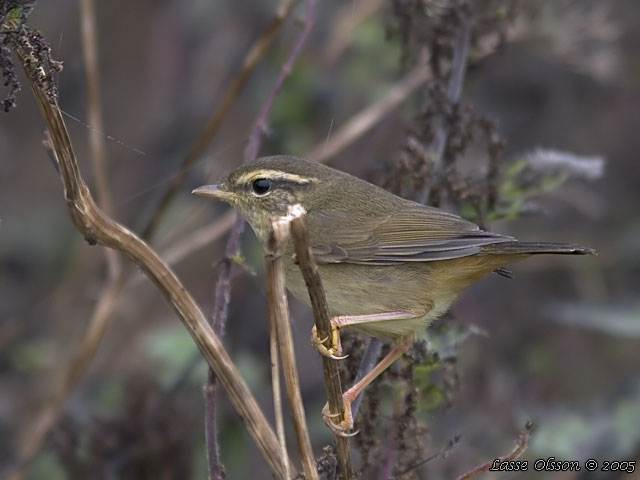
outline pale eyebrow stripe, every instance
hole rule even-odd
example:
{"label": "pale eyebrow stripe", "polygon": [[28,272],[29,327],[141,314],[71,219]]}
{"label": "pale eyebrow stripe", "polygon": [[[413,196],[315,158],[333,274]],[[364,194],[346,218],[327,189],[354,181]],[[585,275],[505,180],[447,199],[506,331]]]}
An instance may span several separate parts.
{"label": "pale eyebrow stripe", "polygon": [[240,175],[237,180],[238,183],[248,183],[259,178],[265,178],[273,180],[282,180],[303,185],[311,183],[315,183],[319,180],[314,177],[306,177],[275,170],[269,170],[266,169],[262,170],[256,170]]}

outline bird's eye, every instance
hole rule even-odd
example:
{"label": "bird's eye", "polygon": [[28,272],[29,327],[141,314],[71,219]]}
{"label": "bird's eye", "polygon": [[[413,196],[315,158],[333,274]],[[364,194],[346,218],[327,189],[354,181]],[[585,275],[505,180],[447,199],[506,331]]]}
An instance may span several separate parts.
{"label": "bird's eye", "polygon": [[272,188],[272,184],[271,180],[264,178],[259,178],[252,181],[251,185],[253,192],[257,195],[264,195],[268,193]]}

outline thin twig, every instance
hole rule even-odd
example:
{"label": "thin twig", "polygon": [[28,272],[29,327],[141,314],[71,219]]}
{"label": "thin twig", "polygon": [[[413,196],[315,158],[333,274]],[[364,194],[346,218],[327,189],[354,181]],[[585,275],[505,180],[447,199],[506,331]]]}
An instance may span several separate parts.
{"label": "thin twig", "polygon": [[[315,0],[306,0],[305,19],[303,27],[278,75],[252,128],[244,155],[244,163],[249,163],[255,160],[260,147],[262,136],[266,128],[268,117],[274,101],[298,56],[311,30],[313,23],[313,9]],[[232,263],[227,261],[219,271],[215,292],[214,307],[211,323],[214,329],[219,335],[223,334],[228,315],[228,309],[231,293],[231,283]],[[236,213],[235,222],[228,239],[225,251],[226,258],[239,255],[240,251],[240,240],[244,227],[244,220],[240,214]],[[207,448],[217,452],[217,439],[215,435],[207,435]],[[205,418],[215,414],[215,413],[205,409]],[[208,385],[215,380],[215,376],[208,375]]]}
{"label": "thin twig", "polygon": [[286,461],[277,447],[277,439],[253,396],[231,360],[222,343],[210,326],[201,310],[172,271],[147,244],[132,232],[106,215],[96,205],[81,175],[64,120],[54,97],[44,91],[45,82],[41,79],[44,71],[27,36],[22,36],[11,43],[25,71],[37,103],[48,128],[60,167],[65,190],[67,206],[73,223],[90,244],[99,244],[113,248],[124,253],[146,272],[181,320],[227,392],[231,403],[238,412],[265,459],[278,478],[284,478]]}
{"label": "thin twig", "polygon": [[153,236],[162,217],[171,201],[182,185],[189,170],[207,147],[235,101],[251,73],[275,37],[280,28],[295,6],[298,0],[282,0],[278,7],[275,15],[267,26],[253,44],[246,55],[241,69],[236,75],[222,97],[222,101],[212,113],[198,137],[186,155],[177,173],[161,196],[143,232],[142,238],[149,239]]}
{"label": "thin twig", "polygon": [[[232,262],[226,260],[220,266],[215,294],[213,311],[209,321],[216,334],[223,337],[227,318],[231,292],[231,274],[233,266]],[[218,430],[208,427],[205,431],[206,448],[209,470],[209,479],[214,480],[224,469],[223,465],[219,463]],[[212,427],[216,425],[216,377],[210,367],[207,376],[207,380],[203,390],[208,393],[204,414],[205,420],[205,425]],[[226,258],[238,254],[240,234],[243,230],[236,227],[243,222],[242,217],[236,216],[236,221],[228,240],[226,248]],[[284,465],[287,473],[289,470],[288,465]]]}
{"label": "thin twig", "polygon": [[[220,452],[216,441],[208,440],[211,438],[216,438],[218,429],[216,412],[217,384],[214,380],[208,380],[203,388],[203,394],[205,409],[213,414],[205,416],[205,435],[208,445],[214,445],[216,448],[208,448],[206,452],[209,472],[209,480],[224,480],[226,475],[225,467],[220,461]],[[285,464],[285,476],[289,479],[289,470]],[[208,377],[214,377],[211,367],[208,371]]]}
{"label": "thin twig", "polygon": [[[281,450],[285,455],[287,451],[282,406],[279,364],[277,317],[282,315],[286,308],[286,297],[284,297],[284,283],[283,272],[281,263],[282,245],[288,234],[282,230],[288,225],[273,224],[269,239],[269,244],[265,256],[265,262],[266,292],[268,308],[270,350],[271,372],[276,432]],[[287,476],[290,477],[290,466],[287,464]],[[284,308],[281,303],[285,303]]]}
{"label": "thin twig", "polygon": [[[101,92],[98,57],[97,25],[94,0],[79,0],[82,43],[85,68],[85,76],[87,87],[87,113],[90,127],[88,130],[93,171],[96,185],[97,204],[104,210],[107,215],[113,215],[113,204],[109,187],[106,160],[104,137],[99,133],[104,131],[102,107],[100,96]],[[109,277],[114,281],[118,277],[122,267],[119,257],[115,251],[105,248]],[[110,286],[106,286],[104,292],[108,290]]]}
{"label": "thin twig", "polygon": [[[526,449],[533,429],[533,424],[528,421],[523,430],[520,434],[514,449],[509,455],[497,458],[500,463],[514,460],[520,456]],[[465,473],[457,477],[456,480],[466,480],[478,474],[489,470],[495,462],[495,459],[483,464],[477,466]]]}
{"label": "thin twig", "polygon": [[79,0],[80,20],[83,56],[85,67],[85,78],[87,89],[88,124],[92,127],[88,129],[91,152],[91,157],[96,185],[97,204],[109,215],[113,215],[113,205],[108,183],[104,139],[100,132],[105,131],[100,96],[101,91],[99,70],[97,28],[94,0]]}
{"label": "thin twig", "polygon": [[245,161],[249,162],[255,159],[259,150],[262,136],[266,129],[268,116],[276,97],[290,73],[313,27],[314,17],[315,0],[305,0],[305,18],[300,32],[294,43],[293,47],[281,69],[277,78],[271,90],[267,96],[265,102],[249,137],[249,141],[245,153]]}
{"label": "thin twig", "polygon": [[348,147],[376,124],[390,112],[396,108],[414,91],[428,80],[431,75],[427,65],[418,67],[410,73],[402,80],[391,88],[383,98],[367,107],[355,115],[339,129],[334,133],[328,142],[321,142],[307,154],[306,159],[321,163]]}
{"label": "thin twig", "polygon": [[[268,265],[270,259],[266,258],[266,273],[267,297],[269,308],[269,337],[272,387],[274,408],[274,416],[276,431],[281,451],[286,455],[287,449],[282,404],[278,344],[278,338],[277,323],[275,309],[277,308],[272,305],[273,301],[278,301],[277,295],[274,291],[273,286],[275,275],[273,266]],[[289,465],[287,465],[287,477],[290,478],[291,474]],[[267,271],[271,268],[271,272]]]}
{"label": "thin twig", "polygon": [[[297,367],[296,366],[295,353],[285,286],[284,261],[285,247],[289,234],[289,223],[292,217],[288,216],[272,221],[272,227],[265,255],[265,271],[267,286],[267,299],[270,323],[277,332],[277,341],[282,359],[284,376],[293,420],[305,475],[308,480],[317,480],[318,477],[304,410]],[[273,355],[278,355],[276,349],[272,354],[272,363],[274,360]]]}
{"label": "thin twig", "polygon": [[[206,246],[210,246],[214,241],[220,238],[230,230],[235,224],[236,217],[234,211],[230,209],[218,217],[215,222],[204,226],[194,231],[188,236],[176,242],[174,246],[168,248],[163,252],[163,256],[170,265],[176,264],[194,252]],[[137,280],[132,283],[137,284]]]}
{"label": "thin twig", "polygon": [[390,480],[395,480],[438,458],[442,457],[445,458],[456,448],[460,441],[461,437],[460,435],[457,435],[446,444],[442,449],[426,458],[425,458],[410,466],[395,476],[390,478]]}
{"label": "thin twig", "polygon": [[[236,214],[234,210],[230,209],[218,217],[213,223],[204,226],[192,232],[186,237],[179,240],[176,244],[161,251],[161,255],[169,265],[173,266],[200,249],[210,245],[228,232],[235,224],[236,218]],[[144,282],[145,278],[141,273],[132,275],[126,285],[127,289],[136,287]]]}
{"label": "thin twig", "polygon": [[[296,257],[307,287],[314,315],[315,323],[319,338],[327,338],[325,346],[330,347],[329,342],[331,328],[328,307],[325,294],[319,272],[311,251],[311,245],[306,220],[306,215],[302,215],[291,222],[291,233],[294,241]],[[336,360],[323,356],[322,361],[324,378],[326,387],[330,414],[343,419],[345,414],[338,364]],[[348,438],[334,434],[334,441],[336,445],[336,451],[342,470],[344,478],[348,480],[353,478],[352,464]]]}

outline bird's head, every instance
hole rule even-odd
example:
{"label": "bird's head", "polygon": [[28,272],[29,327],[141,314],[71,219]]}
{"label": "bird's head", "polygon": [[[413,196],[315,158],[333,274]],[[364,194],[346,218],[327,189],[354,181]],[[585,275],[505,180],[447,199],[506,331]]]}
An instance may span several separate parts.
{"label": "bird's head", "polygon": [[311,211],[319,202],[323,202],[334,188],[336,177],[348,175],[319,164],[291,156],[273,156],[261,158],[249,164],[241,166],[221,179],[220,183],[201,187],[194,190],[194,194],[215,198],[227,202],[239,211],[250,224],[262,241],[268,232],[270,218],[286,215],[288,206],[300,203],[307,211]]}

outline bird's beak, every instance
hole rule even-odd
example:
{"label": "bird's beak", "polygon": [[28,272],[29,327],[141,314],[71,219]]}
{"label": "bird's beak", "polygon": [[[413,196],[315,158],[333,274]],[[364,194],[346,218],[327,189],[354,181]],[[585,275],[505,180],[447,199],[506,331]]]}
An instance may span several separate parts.
{"label": "bird's beak", "polygon": [[216,198],[225,201],[229,201],[234,198],[234,194],[230,192],[224,188],[224,184],[217,185],[208,185],[197,188],[192,191],[192,194],[203,196]]}

